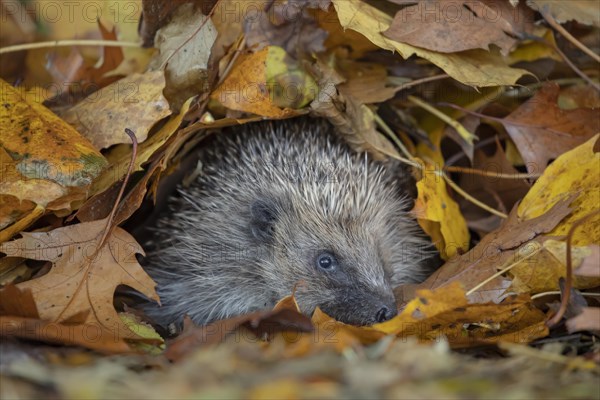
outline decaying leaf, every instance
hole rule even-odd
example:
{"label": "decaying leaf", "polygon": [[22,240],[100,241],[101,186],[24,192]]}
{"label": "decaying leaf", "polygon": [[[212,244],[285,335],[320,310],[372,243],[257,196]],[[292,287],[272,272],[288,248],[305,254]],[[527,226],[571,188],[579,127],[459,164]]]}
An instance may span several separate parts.
{"label": "decaying leaf", "polygon": [[538,11],[550,12],[555,19],[560,23],[564,23],[570,21],[576,21],[583,24],[600,27],[600,11],[597,2],[594,0],[571,0],[567,2],[563,1],[549,0],[528,0],[527,4],[535,10]]}
{"label": "decaying leaf", "polygon": [[489,301],[499,302],[505,295],[506,288],[510,285],[510,280],[499,276],[493,278],[499,270],[514,264],[528,260],[537,249],[537,244],[527,245],[541,234],[552,231],[571,211],[569,204],[573,198],[569,198],[558,203],[544,214],[536,218],[527,220],[519,220],[515,208],[509,217],[499,229],[485,236],[475,247],[465,254],[453,258],[449,260],[418,287],[434,289],[458,281],[466,288],[471,301],[482,303]]}
{"label": "decaying leaf", "polygon": [[165,67],[166,87],[164,93],[173,110],[179,110],[187,99],[208,90],[210,86],[210,76],[208,66],[211,50],[217,36],[217,31],[211,20],[203,14],[201,9],[195,9],[193,4],[189,3],[181,6],[175,11],[169,23],[158,30],[154,40],[155,47],[159,49],[159,55],[154,59],[153,64],[154,69],[161,70]]}
{"label": "decaying leaf", "polygon": [[[43,209],[56,210],[71,210],[71,204],[85,199],[87,190],[91,182],[107,164],[105,158],[93,147],[91,143],[74,129],[42,105],[25,99],[19,90],[1,80],[2,105],[0,109],[0,120],[2,127],[0,138],[0,161],[2,168],[0,184],[0,195],[3,200],[0,210],[5,213],[0,218],[4,227],[14,222],[33,210],[36,204]],[[10,205],[19,203],[17,207],[11,209]]]}
{"label": "decaying leaf", "polygon": [[524,13],[530,10],[524,7],[513,8],[508,2],[462,1],[443,0],[439,1],[427,0],[404,8],[397,12],[391,25],[383,34],[396,41],[443,53],[450,53],[480,48],[488,51],[492,43],[500,48],[503,55],[507,55],[517,42],[516,38],[533,27],[532,19]]}
{"label": "decaying leaf", "polygon": [[0,250],[10,256],[17,256],[30,259],[53,261],[53,266],[49,273],[43,276],[17,285],[20,290],[31,290],[41,319],[59,323],[73,322],[73,318],[79,322],[94,326],[105,333],[110,333],[116,341],[125,338],[137,338],[136,334],[121,321],[113,305],[113,296],[117,285],[125,285],[139,291],[149,298],[158,301],[158,297],[154,289],[155,284],[138,263],[135,256],[144,252],[131,235],[117,227],[107,239],[102,248],[100,241],[106,228],[106,219],[62,227],[46,233],[22,233],[23,238],[0,245]]}
{"label": "decaying leaf", "polygon": [[388,29],[392,22],[392,17],[367,3],[357,0],[332,0],[343,28],[352,29],[362,34],[382,49],[397,51],[405,60],[414,54],[428,60],[442,69],[453,78],[465,84],[478,87],[506,85],[512,85],[522,76],[528,72],[524,70],[508,67],[501,56],[482,50],[473,50],[456,53],[441,53],[416,47],[387,38],[381,33]]}
{"label": "decaying leaf", "polygon": [[220,86],[212,93],[211,98],[217,100],[226,107],[235,110],[247,112],[273,118],[281,118],[294,115],[292,109],[282,109],[273,103],[267,84],[267,62],[271,48],[267,47],[255,53],[243,55],[239,57],[237,62],[231,72]]}
{"label": "decaying leaf", "polygon": [[525,162],[529,172],[539,172],[544,170],[549,160],[553,159],[581,144],[600,131],[600,120],[597,115],[597,110],[581,108],[572,110],[563,110],[558,107],[557,102],[560,87],[556,84],[548,83],[529,100],[523,104],[502,121],[504,126],[517,146]]}
{"label": "decaying leaf", "polygon": [[169,106],[162,93],[165,85],[164,71],[155,71],[142,74],[133,74],[114,83],[97,92],[92,94],[70,109],[62,117],[85,136],[98,150],[120,143],[131,143],[131,139],[124,132],[125,127],[131,129],[136,133],[137,140],[141,143],[146,140],[149,130],[156,122],[170,114]]}

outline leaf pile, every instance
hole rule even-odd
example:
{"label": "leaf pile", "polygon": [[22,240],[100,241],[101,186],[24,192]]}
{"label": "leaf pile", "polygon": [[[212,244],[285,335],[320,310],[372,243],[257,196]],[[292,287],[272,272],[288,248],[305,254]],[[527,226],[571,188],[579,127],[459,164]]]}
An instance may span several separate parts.
{"label": "leaf pile", "polygon": [[[128,11],[122,2],[107,2],[97,9],[103,18],[78,21],[73,31],[64,31],[64,20],[46,20],[43,13],[7,13],[8,27],[0,36],[1,88],[0,189],[0,336],[86,347],[102,353],[162,352],[163,341],[136,306],[136,297],[158,300],[154,283],[137,261],[144,251],[131,233],[145,226],[145,206],[158,202],[173,173],[186,165],[187,156],[208,135],[224,127],[265,119],[291,118],[305,114],[328,119],[355,150],[367,152],[376,159],[392,158],[411,166],[419,191],[412,213],[445,262],[425,283],[396,287],[399,316],[372,327],[353,327],[334,320],[318,309],[310,318],[301,314],[292,296],[281,300],[276,308],[199,327],[188,325],[179,336],[167,342],[165,355],[185,370],[186,356],[207,351],[208,344],[223,343],[227,357],[237,357],[227,345],[232,337],[249,339],[251,352],[261,352],[262,357],[336,357],[349,351],[360,354],[386,344],[395,349],[401,341],[446,342],[453,348],[473,349],[489,346],[559,340],[568,332],[587,338],[600,332],[600,213],[600,136],[598,62],[600,12],[595,2],[577,1],[570,7],[547,1],[447,1],[275,0],[250,4],[238,0],[196,1],[137,0]],[[74,46],[14,51],[9,45],[31,41],[35,34],[48,40],[85,39],[119,40],[104,47]],[[268,392],[294,398],[301,380],[277,380],[224,395],[261,397]],[[317,397],[329,397],[340,388],[323,383],[311,389]],[[588,359],[600,361],[598,342],[578,349]],[[136,144],[124,133],[126,128],[135,132]],[[390,386],[390,396],[403,390]]]}

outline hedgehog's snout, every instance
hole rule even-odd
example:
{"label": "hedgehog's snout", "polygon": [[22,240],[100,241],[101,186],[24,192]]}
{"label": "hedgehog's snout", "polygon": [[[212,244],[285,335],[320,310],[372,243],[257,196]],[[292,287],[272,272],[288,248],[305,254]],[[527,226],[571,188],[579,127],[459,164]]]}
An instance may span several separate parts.
{"label": "hedgehog's snout", "polygon": [[376,312],[375,320],[377,323],[381,323],[387,321],[391,319],[397,315],[397,311],[396,307],[390,308],[389,307],[384,305],[380,310]]}

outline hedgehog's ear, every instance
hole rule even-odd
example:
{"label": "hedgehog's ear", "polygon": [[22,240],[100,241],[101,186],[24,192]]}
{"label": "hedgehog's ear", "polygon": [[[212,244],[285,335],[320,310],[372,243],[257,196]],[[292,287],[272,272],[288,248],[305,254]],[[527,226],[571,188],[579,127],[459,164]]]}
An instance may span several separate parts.
{"label": "hedgehog's ear", "polygon": [[276,203],[270,199],[261,198],[253,201],[250,207],[251,215],[251,232],[254,237],[262,241],[269,241],[273,238],[274,232],[274,228],[278,215],[278,208]]}

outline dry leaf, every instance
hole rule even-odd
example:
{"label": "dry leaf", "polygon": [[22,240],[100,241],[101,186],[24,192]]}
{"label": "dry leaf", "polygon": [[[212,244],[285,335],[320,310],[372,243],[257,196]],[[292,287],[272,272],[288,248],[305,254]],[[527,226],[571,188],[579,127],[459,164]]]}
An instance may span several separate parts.
{"label": "dry leaf", "polygon": [[549,11],[552,16],[560,23],[564,23],[573,20],[583,24],[600,27],[600,10],[596,0],[569,0],[568,2],[564,1],[548,0],[528,0],[527,4],[535,10],[538,11]]}
{"label": "dry leaf", "polygon": [[526,31],[531,31],[533,26],[531,17],[524,14],[530,10],[524,7],[513,8],[506,2],[496,2],[488,5],[483,1],[465,1],[443,0],[439,1],[427,0],[404,8],[397,12],[391,25],[383,34],[396,41],[443,53],[451,53],[480,48],[488,51],[492,43],[500,48],[503,55],[507,55],[517,42],[515,38]]}
{"label": "dry leaf", "polygon": [[99,149],[122,143],[130,144],[131,140],[124,130],[128,128],[134,131],[139,143],[145,141],[151,127],[157,122],[170,114],[169,106],[162,93],[165,83],[163,71],[154,71],[141,74],[133,74],[116,82],[89,96],[67,111],[62,117],[77,129]]}
{"label": "dry leaf", "polygon": [[560,87],[554,83],[547,83],[530,99],[501,121],[519,150],[529,172],[540,172],[544,170],[549,160],[553,159],[581,144],[600,131],[600,121],[597,110],[581,108],[573,110],[563,110],[558,107],[557,102]]}
{"label": "dry leaf", "polygon": [[[569,205],[572,198],[558,203],[544,214],[536,218],[524,221],[518,219],[516,209],[512,211],[505,223],[497,230],[487,235],[472,249],[467,253],[451,259],[417,287],[432,289],[444,286],[456,281],[460,282],[468,291],[473,289],[490,278],[503,268],[516,262],[521,262],[537,249],[537,242],[532,245],[526,245],[541,234],[550,231],[571,212]],[[469,295],[470,300],[482,303],[489,301],[499,302],[503,298],[505,290],[511,282],[501,276],[493,279]]]}
{"label": "dry leaf", "polygon": [[[90,184],[106,165],[106,161],[87,139],[42,105],[25,99],[19,91],[1,80],[2,104],[0,111],[0,119],[2,127],[0,138],[0,160],[1,168],[0,195],[3,200],[0,210],[5,213],[0,216],[1,226],[6,226],[14,222],[34,209],[35,204],[50,210],[71,210],[71,203],[84,200]],[[12,209],[11,204],[17,205]]]}
{"label": "dry leaf", "polygon": [[217,36],[217,31],[210,18],[204,15],[200,9],[196,10],[193,4],[189,3],[183,5],[176,10],[168,24],[160,28],[156,34],[153,46],[160,50],[157,58],[153,60],[152,65],[154,69],[161,70],[165,67],[166,87],[164,93],[173,110],[179,110],[185,101],[189,98],[207,91],[210,86],[209,61],[211,50]]}
{"label": "dry leaf", "polygon": [[[561,236],[566,235],[574,222],[597,210],[600,203],[600,179],[600,153],[595,153],[593,147],[599,135],[595,135],[585,143],[560,156],[545,170],[543,175],[539,178],[519,205],[518,210],[520,218],[529,219],[542,215],[561,200],[568,196],[574,195],[578,196],[572,204],[573,213],[561,222],[549,235],[554,236]],[[600,217],[597,216],[576,229],[573,238],[573,245],[583,246],[600,243]]]}
{"label": "dry leaf", "polygon": [[158,301],[158,297],[154,289],[155,284],[137,262],[135,254],[143,254],[143,250],[131,235],[117,227],[107,239],[105,245],[99,248],[100,242],[106,227],[106,220],[98,220],[55,229],[46,233],[22,233],[23,238],[0,245],[0,250],[8,255],[54,262],[50,272],[43,276],[17,285],[20,290],[31,290],[39,312],[40,318],[59,323],[71,320],[77,316],[87,313],[85,323],[111,333],[115,340],[126,338],[137,338],[136,334],[128,329],[119,317],[113,305],[114,291],[118,285],[125,285],[139,291],[149,298]]}
{"label": "dry leaf", "polygon": [[382,49],[397,51],[405,60],[414,54],[428,60],[442,69],[453,78],[465,84],[477,87],[512,85],[522,76],[529,73],[523,69],[510,68],[500,56],[483,50],[473,50],[456,53],[440,53],[398,42],[384,37],[381,33],[389,28],[392,22],[392,17],[367,3],[357,0],[332,0],[340,21],[344,28],[352,29],[362,34]]}
{"label": "dry leaf", "polygon": [[228,108],[273,118],[281,118],[294,115],[293,111],[288,109],[283,109],[273,104],[267,83],[267,61],[270,51],[270,47],[267,47],[257,52],[250,54],[246,54],[239,57],[237,62],[230,73],[219,87],[211,94],[211,98],[216,100]]}
{"label": "dry leaf", "polygon": [[423,167],[423,178],[417,182],[418,197],[412,212],[418,218],[418,222],[426,233],[431,237],[434,244],[439,251],[442,258],[447,259],[457,254],[461,254],[469,248],[469,234],[466,223],[456,202],[449,196],[444,179],[436,173],[433,165],[422,162]]}

